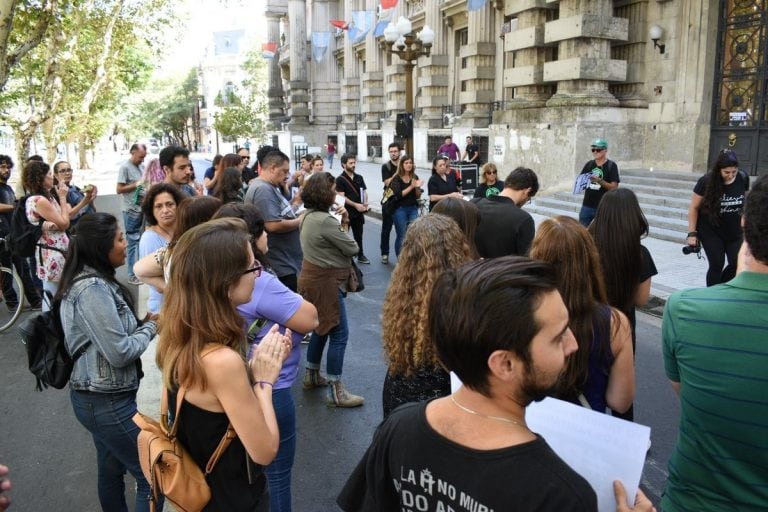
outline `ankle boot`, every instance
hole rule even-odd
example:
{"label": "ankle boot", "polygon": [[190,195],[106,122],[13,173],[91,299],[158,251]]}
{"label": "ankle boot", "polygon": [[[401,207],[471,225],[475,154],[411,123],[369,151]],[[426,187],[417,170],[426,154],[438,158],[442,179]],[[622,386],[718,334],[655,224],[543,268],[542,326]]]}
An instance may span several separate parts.
{"label": "ankle boot", "polygon": [[341,381],[328,381],[327,405],[331,407],[351,408],[363,405],[364,401],[363,397],[355,395],[347,391]]}
{"label": "ankle boot", "polygon": [[321,387],[325,387],[328,383],[326,379],[321,376],[320,370],[314,369],[306,369],[303,381],[303,389],[312,389]]}

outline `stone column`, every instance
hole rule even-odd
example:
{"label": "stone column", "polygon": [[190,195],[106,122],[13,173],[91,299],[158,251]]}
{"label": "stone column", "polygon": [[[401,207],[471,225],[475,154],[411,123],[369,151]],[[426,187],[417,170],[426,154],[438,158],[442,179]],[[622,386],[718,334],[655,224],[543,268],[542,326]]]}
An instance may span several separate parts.
{"label": "stone column", "polygon": [[290,22],[290,41],[289,45],[290,61],[290,80],[289,84],[290,92],[290,99],[289,110],[291,131],[296,131],[309,124],[309,85],[307,72],[308,64],[307,32],[306,27],[305,4],[304,0],[288,0],[288,14]]}
{"label": "stone column", "polygon": [[623,82],[627,77],[627,61],[611,59],[611,40],[626,41],[628,36],[628,19],[613,17],[613,0],[561,0],[560,4],[559,19],[545,24],[545,43],[558,42],[558,61],[544,63],[544,81],[557,81],[557,93],[547,101],[547,106],[618,106],[619,102],[608,89],[609,82]]}
{"label": "stone column", "polygon": [[522,108],[543,107],[551,96],[554,89],[552,85],[544,83],[544,62],[553,60],[554,48],[544,46],[545,23],[550,17],[550,9],[545,8],[550,4],[545,0],[507,0],[504,10],[505,16],[517,16],[517,29],[506,34],[504,38],[504,51],[513,54],[514,67],[504,70],[504,85],[515,89],[514,98],[506,103],[506,108]]}
{"label": "stone column", "polygon": [[612,47],[612,57],[627,62],[627,77],[625,82],[610,85],[609,90],[619,100],[621,107],[639,107],[644,108],[648,106],[648,98],[645,86],[646,76],[645,64],[647,45],[647,14],[648,0],[614,0],[615,16],[628,19],[629,24],[628,41],[624,43],[615,43]]}
{"label": "stone column", "polygon": [[414,105],[417,113],[414,117],[415,125],[424,128],[442,128],[442,105],[450,105],[449,90],[449,57],[447,53],[447,31],[437,2],[429,2],[424,12],[425,22],[435,33],[435,38],[429,57],[423,57],[418,60],[418,65],[414,72],[418,75],[416,88],[417,92]]}
{"label": "stone column", "polygon": [[[346,32],[343,41],[343,76],[340,82],[341,87],[340,96],[340,110],[342,118],[342,125],[339,129],[352,130],[357,130],[357,117],[360,111],[361,104],[360,85],[360,76],[361,60],[359,60],[358,55],[348,38],[348,34]],[[345,3],[345,8],[340,15],[340,19],[351,20],[351,4]]]}
{"label": "stone column", "polygon": [[[361,87],[360,91],[361,101],[360,111],[363,119],[358,123],[358,128],[370,130],[381,129],[380,119],[384,116],[384,79],[383,66],[384,58],[383,51],[378,46],[378,40],[371,35],[365,38],[364,45],[358,53],[361,64]],[[375,9],[376,2],[370,0],[366,2],[368,9]]]}
{"label": "stone column", "polygon": [[[322,125],[328,129],[335,129],[337,124],[337,118],[340,112],[338,67],[334,55],[336,48],[336,39],[332,33],[329,41],[329,45],[323,58],[320,62],[316,62],[313,57],[311,64],[311,88],[313,121],[313,125]],[[331,18],[331,3],[327,0],[312,0],[312,32],[332,32],[332,27],[329,22]],[[333,4],[334,10],[337,5],[335,1]]]}
{"label": "stone column", "polygon": [[273,10],[267,10],[266,14],[267,20],[267,41],[275,43],[279,46],[275,54],[274,58],[268,61],[268,92],[269,123],[272,130],[277,130],[281,129],[281,124],[285,118],[285,108],[284,95],[280,67],[280,18],[286,13]]}
{"label": "stone column", "polygon": [[459,94],[460,104],[464,106],[460,124],[464,126],[481,127],[487,127],[489,123],[490,104],[495,100],[495,63],[496,45],[494,39],[496,32],[494,21],[495,17],[495,9],[489,4],[479,10],[468,12],[468,44],[460,48],[460,55],[463,65],[459,72],[459,77],[463,87]]}

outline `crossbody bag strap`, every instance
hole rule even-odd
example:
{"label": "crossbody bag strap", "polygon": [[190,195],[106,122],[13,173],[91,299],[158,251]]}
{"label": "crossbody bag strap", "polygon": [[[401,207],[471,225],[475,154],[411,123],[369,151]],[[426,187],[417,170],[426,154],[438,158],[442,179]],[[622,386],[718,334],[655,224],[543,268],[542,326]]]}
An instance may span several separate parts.
{"label": "crossbody bag strap", "polygon": [[357,194],[359,200],[362,202],[362,197],[356,185],[353,180],[350,179],[346,174],[347,173],[342,173],[342,175],[352,186],[353,191]]}

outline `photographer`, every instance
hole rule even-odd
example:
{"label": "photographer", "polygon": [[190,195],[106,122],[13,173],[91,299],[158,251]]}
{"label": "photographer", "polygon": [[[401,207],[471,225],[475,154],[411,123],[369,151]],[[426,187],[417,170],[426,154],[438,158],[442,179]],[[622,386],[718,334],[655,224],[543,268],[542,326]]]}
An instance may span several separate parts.
{"label": "photographer", "polygon": [[[734,150],[724,149],[719,154],[710,172],[700,178],[694,188],[688,212],[688,235],[686,241],[688,248],[703,247],[710,265],[706,277],[706,285],[711,286],[728,281],[734,277],[736,269],[738,252],[742,242],[741,213],[749,183],[749,177],[738,169],[738,160]],[[728,263],[727,267],[723,268],[727,257]],[[689,248],[689,252],[697,251]]]}

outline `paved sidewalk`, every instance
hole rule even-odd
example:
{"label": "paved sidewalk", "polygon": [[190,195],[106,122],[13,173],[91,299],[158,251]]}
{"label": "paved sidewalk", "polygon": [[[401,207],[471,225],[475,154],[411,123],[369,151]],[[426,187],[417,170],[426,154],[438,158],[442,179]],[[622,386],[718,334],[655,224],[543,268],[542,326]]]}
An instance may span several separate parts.
{"label": "paved sidewalk", "polygon": [[[642,241],[652,255],[659,273],[652,280],[650,309],[660,309],[671,293],[677,290],[694,287],[705,287],[705,277],[707,269],[707,259],[698,259],[696,255],[683,255],[682,250],[685,240],[675,243],[649,237]],[[371,208],[369,215],[375,218],[381,218],[380,202],[382,193],[381,178],[381,164],[361,161],[357,161],[356,172],[363,176],[369,188],[369,204]],[[426,181],[431,173],[431,169],[419,168],[416,174],[422,179]],[[537,225],[547,217],[536,214],[532,214]],[[337,176],[341,171],[338,164],[330,171]]]}

